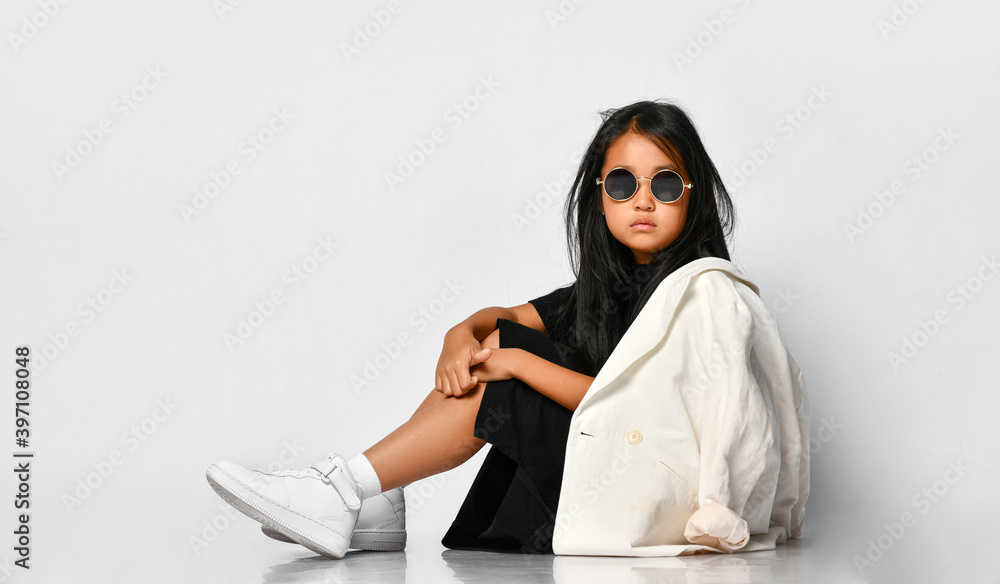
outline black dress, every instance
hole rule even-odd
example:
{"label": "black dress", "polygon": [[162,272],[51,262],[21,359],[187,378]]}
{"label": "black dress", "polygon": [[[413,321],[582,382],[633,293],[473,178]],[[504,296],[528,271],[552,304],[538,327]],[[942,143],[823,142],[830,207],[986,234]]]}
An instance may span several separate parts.
{"label": "black dress", "polygon": [[[520,380],[514,379],[487,382],[475,425],[475,435],[492,445],[454,521],[441,542],[447,548],[534,553],[552,553],[552,539],[561,483],[569,425],[572,412]],[[518,347],[574,371],[582,372],[569,332],[557,332],[551,327],[553,310],[568,301],[571,285],[530,301],[538,313],[549,335],[507,319],[497,318],[500,348]],[[642,268],[636,265],[630,286],[617,295],[619,310],[631,310],[637,300],[637,293],[650,267]]]}

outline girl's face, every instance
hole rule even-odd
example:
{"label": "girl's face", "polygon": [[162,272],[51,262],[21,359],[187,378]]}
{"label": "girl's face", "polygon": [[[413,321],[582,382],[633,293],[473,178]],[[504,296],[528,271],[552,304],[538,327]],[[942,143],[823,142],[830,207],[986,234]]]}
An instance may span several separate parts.
{"label": "girl's face", "polygon": [[[680,235],[685,223],[690,189],[685,189],[680,199],[670,203],[663,203],[655,199],[650,190],[650,180],[638,180],[639,187],[634,196],[625,201],[617,201],[608,196],[600,184],[601,209],[604,213],[609,230],[617,240],[632,250],[636,263],[645,264],[651,262],[652,254],[668,246]],[[633,132],[627,132],[612,142],[606,152],[601,174],[601,180],[614,168],[621,167],[628,169],[637,177],[651,177],[660,169],[670,169],[679,173],[687,185],[691,181],[681,160],[675,160],[647,138]],[[640,219],[645,219],[653,223],[653,227],[638,227],[634,224]]]}

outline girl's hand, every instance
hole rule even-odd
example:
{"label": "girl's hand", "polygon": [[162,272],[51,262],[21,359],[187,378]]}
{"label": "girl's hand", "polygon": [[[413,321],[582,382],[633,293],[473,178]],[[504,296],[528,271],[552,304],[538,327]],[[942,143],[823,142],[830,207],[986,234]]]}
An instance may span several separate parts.
{"label": "girl's hand", "polygon": [[473,355],[473,361],[470,371],[479,382],[499,381],[513,378],[518,356],[518,348],[499,348],[495,349],[485,348]]}
{"label": "girl's hand", "polygon": [[451,330],[446,334],[443,349],[436,368],[435,377],[435,390],[440,392],[446,396],[459,396],[473,389],[480,380],[470,374],[470,368],[473,364],[473,356],[482,350],[480,342],[465,329],[457,328]]}

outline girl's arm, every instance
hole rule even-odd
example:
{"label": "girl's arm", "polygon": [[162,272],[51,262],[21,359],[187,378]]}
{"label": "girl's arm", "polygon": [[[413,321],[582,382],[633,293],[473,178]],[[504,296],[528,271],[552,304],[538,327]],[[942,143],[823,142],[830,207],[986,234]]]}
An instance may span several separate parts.
{"label": "girl's arm", "polygon": [[471,334],[477,341],[481,341],[494,330],[496,329],[496,318],[503,318],[509,320],[515,320],[516,316],[511,308],[501,307],[488,307],[477,311],[461,322],[453,326],[445,335],[458,335]]}
{"label": "girl's arm", "polygon": [[480,342],[496,329],[497,318],[503,318],[544,332],[544,326],[537,312],[529,302],[512,308],[500,307],[489,307],[477,311],[461,322],[455,325],[445,333],[444,345],[435,370],[435,389],[446,396],[462,396],[476,385],[471,380],[470,368],[474,352],[480,349]]}
{"label": "girl's arm", "polygon": [[477,341],[481,341],[496,328],[496,319],[501,318],[515,322],[545,333],[543,324],[534,306],[529,303],[520,305],[509,308],[503,307],[492,307],[484,308],[472,314],[468,318],[452,327],[447,333],[451,334],[454,330],[457,334],[470,333]]}
{"label": "girl's arm", "polygon": [[520,379],[539,392],[571,411],[575,410],[595,378],[574,371],[542,358],[528,351],[517,348],[499,350],[504,351],[512,351],[511,360],[511,376]]}

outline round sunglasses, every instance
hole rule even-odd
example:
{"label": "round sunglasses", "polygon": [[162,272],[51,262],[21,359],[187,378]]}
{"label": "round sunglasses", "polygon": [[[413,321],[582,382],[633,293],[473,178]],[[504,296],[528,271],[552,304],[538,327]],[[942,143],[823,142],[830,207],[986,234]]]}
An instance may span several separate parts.
{"label": "round sunglasses", "polygon": [[597,179],[596,184],[604,184],[604,191],[615,201],[625,201],[631,198],[638,190],[638,180],[644,179],[650,181],[650,190],[655,199],[663,203],[671,203],[679,200],[683,193],[685,188],[692,188],[692,184],[685,184],[681,176],[675,171],[667,169],[661,170],[654,174],[652,178],[642,177],[637,177],[629,170],[622,167],[616,167],[607,173],[604,180]]}

